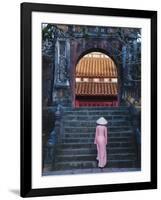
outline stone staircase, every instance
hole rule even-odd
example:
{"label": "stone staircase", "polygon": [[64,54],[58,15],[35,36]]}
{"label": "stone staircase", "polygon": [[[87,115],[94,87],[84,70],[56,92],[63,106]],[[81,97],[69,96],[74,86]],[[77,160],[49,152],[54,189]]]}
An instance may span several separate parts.
{"label": "stone staircase", "polygon": [[96,124],[96,120],[101,116],[105,117],[108,121],[108,135],[107,156],[108,162],[106,168],[136,168],[136,150],[129,113],[128,109],[125,105],[120,107],[84,107],[72,109],[73,108],[64,108],[64,112],[62,120],[64,129],[62,135],[62,143],[58,145],[56,159],[56,161],[53,167],[53,170],[65,170],[78,169],[97,168],[96,153],[96,145],[94,144],[94,140]]}

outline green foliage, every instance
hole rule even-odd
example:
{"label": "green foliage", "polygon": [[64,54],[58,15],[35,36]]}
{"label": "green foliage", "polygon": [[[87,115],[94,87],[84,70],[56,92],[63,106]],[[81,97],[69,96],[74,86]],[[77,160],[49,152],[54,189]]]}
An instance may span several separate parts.
{"label": "green foliage", "polygon": [[42,27],[42,36],[43,40],[50,39],[52,39],[52,35],[53,29],[52,27],[54,27],[50,24],[45,25],[47,26]]}

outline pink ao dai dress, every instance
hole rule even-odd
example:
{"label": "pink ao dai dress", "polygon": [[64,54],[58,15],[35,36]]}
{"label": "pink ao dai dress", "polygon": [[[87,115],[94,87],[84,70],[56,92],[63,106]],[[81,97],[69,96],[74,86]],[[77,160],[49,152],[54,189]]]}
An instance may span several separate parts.
{"label": "pink ao dai dress", "polygon": [[95,135],[94,144],[98,145],[97,146],[97,158],[96,158],[98,161],[98,167],[104,168],[103,167],[106,165],[107,161],[107,154],[106,150],[107,140],[107,127],[103,125],[97,125]]}

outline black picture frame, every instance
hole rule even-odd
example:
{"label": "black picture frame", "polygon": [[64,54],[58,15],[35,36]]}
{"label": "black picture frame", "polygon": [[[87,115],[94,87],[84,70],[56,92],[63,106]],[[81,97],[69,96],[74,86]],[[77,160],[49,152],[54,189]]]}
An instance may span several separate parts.
{"label": "black picture frame", "polygon": [[[157,11],[136,10],[124,9],[106,8],[92,7],[57,5],[48,4],[28,3],[22,3],[21,6],[21,142],[21,197],[31,197],[53,195],[79,194],[86,193],[98,193],[102,192],[125,191],[134,190],[153,189],[157,189]],[[32,53],[31,49],[32,45],[31,33],[32,13],[33,11],[40,12],[49,12],[64,13],[85,14],[89,15],[112,16],[130,17],[141,18],[145,18],[150,19],[151,23],[151,89],[151,142],[151,179],[149,182],[129,183],[101,185],[83,186],[66,187],[50,188],[42,188],[32,189],[32,162],[31,158],[32,152],[32,134],[31,130],[32,124],[32,103],[31,99],[32,95],[32,81],[31,77],[32,67],[31,63],[32,59]]]}

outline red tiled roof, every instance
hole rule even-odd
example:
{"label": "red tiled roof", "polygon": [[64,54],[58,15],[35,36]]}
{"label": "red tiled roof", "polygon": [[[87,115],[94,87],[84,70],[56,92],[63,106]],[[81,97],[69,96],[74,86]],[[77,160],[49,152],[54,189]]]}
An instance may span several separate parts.
{"label": "red tiled roof", "polygon": [[111,96],[116,95],[118,94],[117,83],[105,83],[89,82],[77,82],[76,85],[76,95],[83,96],[85,95],[90,96]]}
{"label": "red tiled roof", "polygon": [[76,77],[90,77],[107,78],[105,77],[113,78],[117,77],[117,70],[115,64],[112,60],[113,59],[102,57],[83,57],[78,63],[76,67]]}

